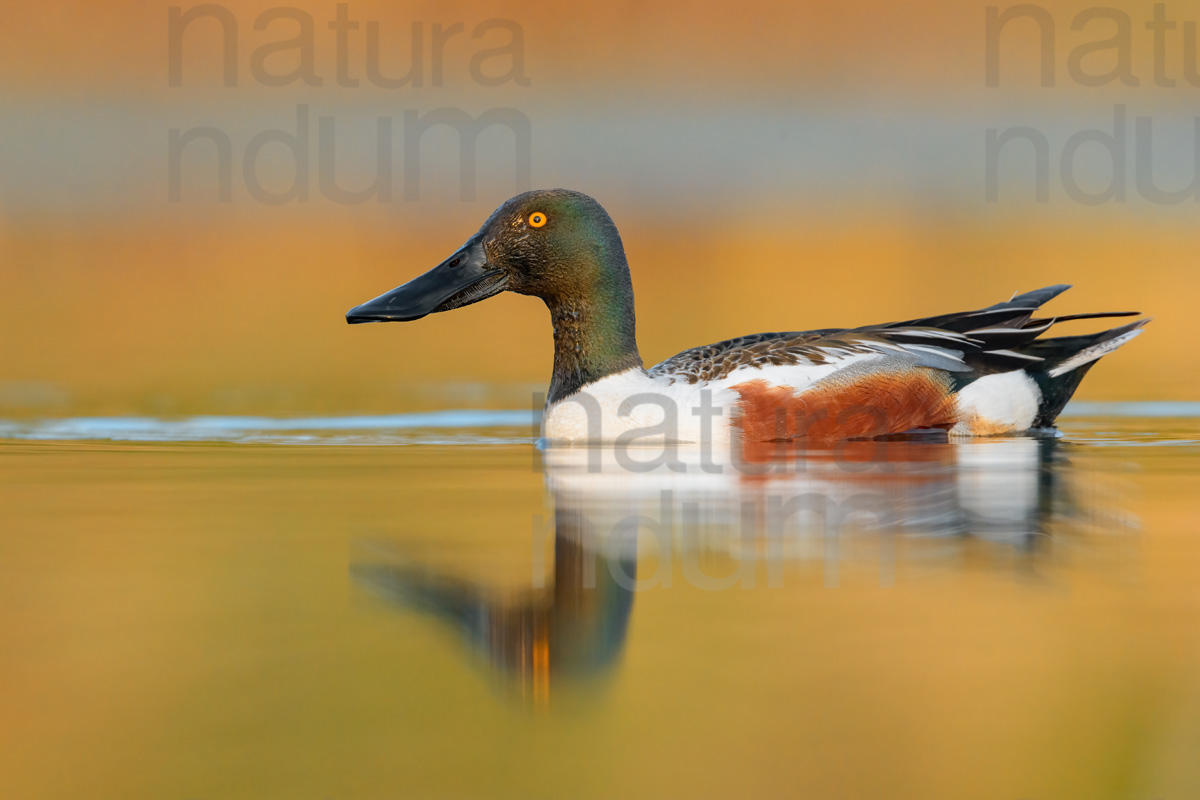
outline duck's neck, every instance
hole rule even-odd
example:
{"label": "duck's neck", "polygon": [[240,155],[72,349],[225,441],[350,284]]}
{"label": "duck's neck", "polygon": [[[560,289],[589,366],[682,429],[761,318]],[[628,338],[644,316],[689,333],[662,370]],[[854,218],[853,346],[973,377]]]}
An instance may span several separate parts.
{"label": "duck's neck", "polygon": [[587,385],[610,375],[643,366],[636,343],[633,295],[627,267],[622,256],[621,264],[600,272],[596,280],[584,289],[546,298],[554,329],[555,356],[553,372],[547,400],[548,405],[568,397]]}

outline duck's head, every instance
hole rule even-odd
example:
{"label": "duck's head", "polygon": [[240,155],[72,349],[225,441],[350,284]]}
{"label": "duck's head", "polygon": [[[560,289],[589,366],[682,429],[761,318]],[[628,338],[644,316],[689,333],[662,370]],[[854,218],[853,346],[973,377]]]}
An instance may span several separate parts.
{"label": "duck's head", "polygon": [[431,313],[447,311],[469,305],[506,291],[542,297],[551,308],[574,305],[576,299],[599,298],[605,301],[616,296],[628,304],[632,328],[632,290],[623,248],[615,225],[600,204],[583,193],[561,189],[527,191],[507,201],[493,212],[476,234],[439,265],[399,287],[350,310],[345,317],[351,323],[417,320]]}

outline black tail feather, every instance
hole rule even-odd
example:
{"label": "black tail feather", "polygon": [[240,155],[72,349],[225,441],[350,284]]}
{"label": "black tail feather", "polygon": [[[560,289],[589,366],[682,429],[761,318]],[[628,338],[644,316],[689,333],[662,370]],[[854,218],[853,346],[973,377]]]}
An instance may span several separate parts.
{"label": "black tail feather", "polygon": [[1059,284],[1024,293],[1017,293],[1008,301],[991,305],[988,310],[996,309],[1023,308],[1031,307],[1035,309],[1071,288],[1071,285]]}
{"label": "black tail feather", "polygon": [[1033,324],[1049,322],[1053,324],[1063,322],[1090,319],[1113,318],[1136,316],[1142,312],[1136,311],[1122,311],[1120,312],[1097,312],[1067,315],[1048,318],[1030,320]]}
{"label": "black tail feather", "polygon": [[1040,389],[1042,397],[1034,427],[1049,427],[1067,404],[1083,377],[1100,358],[1123,344],[1137,334],[1151,320],[1147,317],[1119,327],[1092,334],[1035,340],[1021,348],[1022,352],[1042,358],[1040,366],[1027,370]]}

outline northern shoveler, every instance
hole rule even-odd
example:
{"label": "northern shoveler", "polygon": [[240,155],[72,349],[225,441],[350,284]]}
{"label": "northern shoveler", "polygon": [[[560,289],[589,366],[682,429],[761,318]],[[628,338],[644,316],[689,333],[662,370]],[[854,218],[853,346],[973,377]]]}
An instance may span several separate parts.
{"label": "northern shoveler", "polygon": [[1132,316],[1139,312],[1110,312],[1034,318],[1039,307],[1070,287],[1057,285],[1022,294],[983,309],[855,328],[755,334],[687,350],[646,370],[636,344],[632,284],[621,237],[608,214],[593,198],[575,191],[557,189],[526,192],[503,203],[462,247],[432,270],[347,312],[347,323],[413,320],[476,303],[506,290],[542,298],[549,309],[554,329],[554,365],[541,431],[551,441],[727,441],[735,431],[745,443],[798,439],[814,442],[873,437],[936,428],[964,436],[1008,434],[1051,426],[1087,371],[1099,358],[1139,335],[1148,318],[1094,334],[1038,339],[1056,322],[1089,318]]}

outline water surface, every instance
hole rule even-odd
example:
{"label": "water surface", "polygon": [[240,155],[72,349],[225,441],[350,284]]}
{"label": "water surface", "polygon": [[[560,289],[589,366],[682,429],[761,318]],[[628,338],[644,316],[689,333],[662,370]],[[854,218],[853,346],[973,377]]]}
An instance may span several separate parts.
{"label": "water surface", "polygon": [[528,413],[287,420],[251,418],[104,419],[3,423],[0,445],[0,796],[209,798],[586,797],[1186,798],[1200,795],[1200,545],[1195,530],[1200,424],[1191,407],[1075,407],[1059,438],[865,443],[833,453],[793,451],[716,472],[681,453],[682,470],[632,468],[586,450],[538,450]]}

